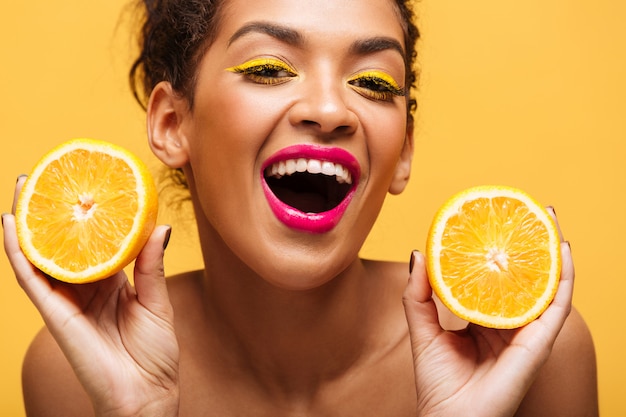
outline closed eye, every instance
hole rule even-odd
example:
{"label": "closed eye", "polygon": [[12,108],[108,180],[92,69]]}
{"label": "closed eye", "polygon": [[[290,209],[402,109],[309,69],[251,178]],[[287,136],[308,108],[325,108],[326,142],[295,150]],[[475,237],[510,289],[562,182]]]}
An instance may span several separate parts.
{"label": "closed eye", "polygon": [[292,78],[297,76],[296,72],[291,66],[280,60],[271,58],[260,58],[251,60],[239,65],[225,69],[228,71],[241,74],[253,82],[260,84],[273,85],[280,84],[288,81]]}
{"label": "closed eye", "polygon": [[390,76],[384,72],[376,71],[368,71],[366,72],[360,73],[348,80],[348,82],[357,92],[365,97],[377,100],[386,101],[390,101],[396,96],[405,96],[405,90],[399,86],[397,82]]}

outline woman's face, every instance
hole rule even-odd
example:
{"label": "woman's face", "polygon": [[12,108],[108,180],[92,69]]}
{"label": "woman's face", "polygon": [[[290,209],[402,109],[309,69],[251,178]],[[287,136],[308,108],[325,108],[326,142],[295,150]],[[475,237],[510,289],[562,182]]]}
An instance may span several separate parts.
{"label": "woman's face", "polygon": [[246,0],[228,0],[217,36],[199,64],[193,109],[180,118],[180,132],[186,149],[188,163],[185,168],[194,195],[199,223],[210,225],[203,233],[213,233],[253,270],[276,285],[289,288],[307,288],[319,286],[341,272],[353,261],[372,226],[388,191],[401,192],[410,166],[410,134],[407,130],[403,33],[393,1],[387,0],[324,0],[308,1],[268,0],[260,3]]}

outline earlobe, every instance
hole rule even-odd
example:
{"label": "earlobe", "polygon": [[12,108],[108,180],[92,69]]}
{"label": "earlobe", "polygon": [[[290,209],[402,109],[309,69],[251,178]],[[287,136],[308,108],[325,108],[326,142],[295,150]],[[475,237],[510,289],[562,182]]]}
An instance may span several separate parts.
{"label": "earlobe", "polygon": [[414,149],[413,130],[412,122],[407,128],[406,136],[403,148],[400,157],[396,166],[393,178],[389,188],[389,193],[396,195],[401,193],[405,188],[408,183],[410,176]]}
{"label": "earlobe", "polygon": [[153,90],[147,108],[147,122],[148,138],[150,146],[154,154],[165,164],[171,168],[180,168],[188,162],[187,143],[183,130],[181,128],[184,112],[187,111],[187,105],[185,100],[177,96],[168,82],[160,82]]}

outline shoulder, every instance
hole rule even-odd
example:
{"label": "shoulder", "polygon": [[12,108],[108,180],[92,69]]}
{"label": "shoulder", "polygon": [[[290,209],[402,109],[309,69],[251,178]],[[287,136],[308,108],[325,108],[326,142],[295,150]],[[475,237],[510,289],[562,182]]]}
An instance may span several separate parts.
{"label": "shoulder", "polygon": [[517,416],[532,416],[571,417],[578,416],[590,417],[598,415],[597,372],[595,350],[591,334],[585,322],[577,310],[573,309],[556,341],[550,357],[540,372],[535,382],[529,391],[518,412]]}
{"label": "shoulder", "polygon": [[62,415],[68,417],[85,417],[93,414],[91,403],[62,352],[55,341],[45,327],[34,338],[25,356],[22,371],[22,385],[25,408],[28,416],[55,416]]}

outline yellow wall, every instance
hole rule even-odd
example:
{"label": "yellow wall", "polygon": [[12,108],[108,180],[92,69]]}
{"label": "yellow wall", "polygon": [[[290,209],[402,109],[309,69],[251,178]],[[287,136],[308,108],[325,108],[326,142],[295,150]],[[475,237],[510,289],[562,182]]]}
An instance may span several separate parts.
{"label": "yellow wall", "polygon": [[[444,199],[461,188],[482,183],[503,183],[524,188],[545,204],[555,205],[566,237],[571,240],[577,268],[575,303],[585,316],[593,332],[598,351],[601,412],[608,416],[626,415],[626,356],[623,352],[626,337],[617,324],[626,313],[626,265],[624,258],[626,227],[626,52],[626,3],[614,0],[482,0],[478,1],[422,0],[419,4],[423,40],[420,49],[423,70],[413,178],[407,193],[390,199],[363,253],[370,257],[407,260],[411,249],[424,247],[425,234],[432,214]],[[128,93],[125,75],[129,60],[127,31],[116,27],[124,0],[89,2],[79,0],[33,0],[28,2],[6,1],[0,14],[0,123],[2,146],[0,153],[0,210],[9,212],[16,175],[28,172],[45,149],[75,136],[91,136],[122,144],[154,164],[145,142],[143,115]],[[0,416],[23,416],[20,392],[20,363],[26,347],[42,322],[14,280],[7,259],[0,255]],[[169,273],[199,266],[193,233],[183,233],[181,225],[175,230],[166,260]]]}

